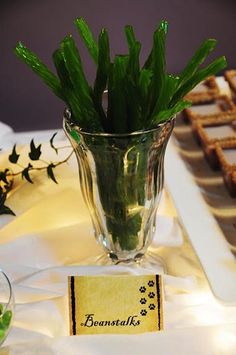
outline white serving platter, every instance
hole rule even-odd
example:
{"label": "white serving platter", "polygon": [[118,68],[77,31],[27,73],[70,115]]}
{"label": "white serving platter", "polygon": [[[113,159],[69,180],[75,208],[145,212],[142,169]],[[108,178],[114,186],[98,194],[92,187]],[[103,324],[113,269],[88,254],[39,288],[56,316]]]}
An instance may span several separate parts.
{"label": "white serving platter", "polygon": [[236,304],[236,260],[217,222],[211,212],[201,193],[200,189],[196,184],[193,176],[182,159],[178,151],[178,144],[172,136],[167,148],[165,163],[165,181],[168,189],[171,195],[179,216],[180,220],[186,231],[194,249],[199,258],[213,293],[217,299],[226,304]]}

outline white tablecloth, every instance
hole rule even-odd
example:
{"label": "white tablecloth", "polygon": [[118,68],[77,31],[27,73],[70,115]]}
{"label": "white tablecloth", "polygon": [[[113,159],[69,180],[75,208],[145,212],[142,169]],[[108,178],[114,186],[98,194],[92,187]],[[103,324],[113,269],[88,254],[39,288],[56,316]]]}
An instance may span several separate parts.
{"label": "white tablecloth", "polygon": [[[59,184],[57,185],[45,178],[45,172],[41,172],[36,175],[34,185],[24,182],[16,181],[15,188],[8,200],[8,205],[17,213],[17,217],[7,216],[0,216],[0,265],[8,274],[13,284],[16,304],[12,330],[0,351],[0,354],[135,354],[149,353],[170,355],[175,354],[187,355],[192,354],[236,354],[236,307],[223,305],[215,299],[211,292],[198,260],[187,238],[179,228],[176,218],[176,212],[166,192],[164,192],[159,212],[159,229],[151,248],[151,252],[162,257],[167,267],[167,272],[164,276],[164,316],[165,328],[163,332],[129,336],[113,335],[85,336],[68,337],[67,275],[73,274],[148,273],[162,272],[160,266],[154,264],[142,267],[126,266],[102,266],[98,256],[102,255],[102,251],[93,238],[90,220],[79,190],[76,163],[73,158],[70,165],[57,167],[56,173]],[[10,140],[22,143],[29,135],[11,135]],[[22,163],[27,162],[27,147],[23,146],[20,148]],[[45,144],[44,151],[44,159],[56,159]],[[5,167],[7,163],[7,152],[0,155],[0,166]],[[41,132],[33,134],[42,141],[44,136]],[[51,132],[46,132],[46,141]],[[63,149],[64,156],[69,152]]]}

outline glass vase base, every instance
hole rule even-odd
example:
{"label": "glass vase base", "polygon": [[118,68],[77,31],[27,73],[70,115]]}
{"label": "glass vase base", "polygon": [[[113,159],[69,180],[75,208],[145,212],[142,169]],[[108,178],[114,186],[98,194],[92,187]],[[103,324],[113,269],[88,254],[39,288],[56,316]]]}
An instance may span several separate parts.
{"label": "glass vase base", "polygon": [[92,263],[96,265],[103,266],[113,266],[117,265],[125,267],[129,267],[135,269],[139,268],[148,270],[153,273],[163,274],[166,273],[166,265],[164,261],[160,256],[153,252],[149,251],[142,255],[142,256],[131,259],[120,260],[112,254],[103,254],[99,255],[92,260],[88,260]]}

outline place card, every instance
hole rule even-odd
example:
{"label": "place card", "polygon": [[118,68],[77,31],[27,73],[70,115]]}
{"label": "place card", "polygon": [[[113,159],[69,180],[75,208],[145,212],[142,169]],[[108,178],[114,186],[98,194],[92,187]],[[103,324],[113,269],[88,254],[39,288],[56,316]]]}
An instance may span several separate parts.
{"label": "place card", "polygon": [[162,281],[162,275],[110,275],[106,276],[70,276],[68,279],[69,301],[70,327],[70,335],[95,334],[110,333],[117,334],[121,333],[130,334],[158,331],[163,329]]}

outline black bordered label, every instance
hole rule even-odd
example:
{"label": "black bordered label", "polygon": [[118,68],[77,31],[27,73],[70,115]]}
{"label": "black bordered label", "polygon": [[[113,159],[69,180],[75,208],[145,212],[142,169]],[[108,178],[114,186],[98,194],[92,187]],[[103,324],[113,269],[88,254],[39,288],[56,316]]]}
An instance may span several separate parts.
{"label": "black bordered label", "polygon": [[111,275],[107,276],[70,276],[68,280],[69,298],[70,326],[70,335],[89,334],[97,334],[108,333],[119,334],[123,333],[128,334],[156,331],[163,329],[162,281],[161,275]]}

